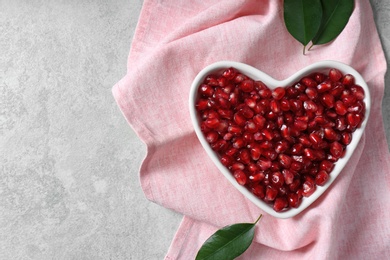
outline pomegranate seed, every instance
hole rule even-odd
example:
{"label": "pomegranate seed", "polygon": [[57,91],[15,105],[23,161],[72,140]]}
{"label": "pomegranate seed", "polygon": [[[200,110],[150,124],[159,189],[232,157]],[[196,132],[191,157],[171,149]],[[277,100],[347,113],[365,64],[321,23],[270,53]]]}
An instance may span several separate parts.
{"label": "pomegranate seed", "polygon": [[301,170],[303,166],[301,162],[296,161],[292,161],[291,165],[290,170],[295,171],[297,172]]}
{"label": "pomegranate seed", "polygon": [[339,115],[345,115],[347,112],[347,108],[342,101],[336,101],[335,104],[335,112]]}
{"label": "pomegranate seed", "polygon": [[326,77],[327,76],[322,73],[316,72],[312,75],[312,78],[318,83],[320,83],[324,81]]}
{"label": "pomegranate seed", "polygon": [[347,132],[343,132],[341,135],[341,142],[345,145],[349,145],[351,143],[352,139],[352,134]]}
{"label": "pomegranate seed", "polygon": [[259,147],[255,147],[251,148],[250,152],[252,160],[256,161],[259,160],[259,159],[261,155],[261,151]]}
{"label": "pomegranate seed", "polygon": [[278,100],[282,99],[285,95],[285,89],[282,87],[279,87],[275,88],[272,92],[272,97],[277,100]]}
{"label": "pomegranate seed", "polygon": [[333,95],[329,94],[324,94],[321,99],[322,103],[325,107],[330,108],[334,107],[335,102],[334,97]]}
{"label": "pomegranate seed", "polygon": [[273,208],[276,212],[280,212],[281,211],[288,206],[288,202],[286,197],[282,196],[284,197],[279,197],[275,199],[273,206]]}
{"label": "pomegranate seed", "polygon": [[220,122],[221,121],[217,118],[209,118],[211,119],[207,119],[205,122],[205,125],[210,128],[217,128],[219,126]]}
{"label": "pomegranate seed", "polygon": [[282,171],[285,183],[288,185],[292,183],[293,183],[294,177],[294,173],[293,175],[292,171],[285,169]]}
{"label": "pomegranate seed", "polygon": [[270,107],[271,111],[275,113],[279,113],[281,110],[280,103],[276,100],[272,100],[270,103]]}
{"label": "pomegranate seed", "polygon": [[346,106],[348,107],[354,104],[357,100],[356,96],[355,96],[351,94],[349,95],[345,95],[347,96],[342,97],[342,100],[345,105]]}
{"label": "pomegranate seed", "polygon": [[340,81],[340,79],[341,79],[343,75],[342,74],[338,69],[332,68],[331,70],[330,68],[329,75],[329,79],[334,82]]}
{"label": "pomegranate seed", "polygon": [[265,190],[264,186],[260,185],[253,186],[251,190],[253,194],[261,199],[263,199],[265,196]]}
{"label": "pomegranate seed", "polygon": [[239,170],[235,170],[237,171],[234,171],[233,175],[235,178],[238,184],[239,183],[241,185],[245,185],[247,181],[247,177],[244,172],[245,171]]}
{"label": "pomegranate seed", "polygon": [[250,153],[248,149],[242,149],[241,151],[240,149],[237,159],[238,160],[243,163],[246,164],[250,163],[251,159]]}
{"label": "pomegranate seed", "polygon": [[206,139],[208,143],[214,143],[218,140],[219,136],[217,132],[213,131],[210,131],[210,132],[206,134]]}
{"label": "pomegranate seed", "polygon": [[341,80],[341,83],[344,85],[349,86],[354,84],[355,80],[354,76],[350,74],[347,74],[343,76]]}
{"label": "pomegranate seed", "polygon": [[296,120],[295,122],[294,120],[294,125],[295,129],[299,130],[297,131],[302,131],[307,129],[308,125],[308,123],[302,120]]}
{"label": "pomegranate seed", "polygon": [[235,163],[233,163],[231,167],[232,171],[240,170],[244,170],[245,168],[244,164],[237,162]]}
{"label": "pomegranate seed", "polygon": [[324,130],[324,136],[327,140],[331,141],[335,141],[340,139],[339,135],[331,128],[330,127],[326,127]]}
{"label": "pomegranate seed", "polygon": [[285,152],[289,147],[289,143],[285,140],[280,140],[282,141],[277,142],[275,147],[275,151],[280,154],[281,153]]}
{"label": "pomegranate seed", "polygon": [[239,138],[235,138],[234,137],[233,142],[232,144],[233,148],[238,149],[242,148],[247,145],[246,144],[245,140],[241,137],[237,137]]}
{"label": "pomegranate seed", "polygon": [[346,120],[349,125],[353,127],[357,127],[360,123],[361,121],[361,117],[357,114],[352,113],[348,113],[346,116]]}
{"label": "pomegranate seed", "polygon": [[352,85],[350,89],[354,96],[355,96],[357,100],[363,100],[365,95],[364,93],[364,89],[361,86],[357,85]]}
{"label": "pomegranate seed", "polygon": [[298,179],[294,179],[292,183],[289,186],[290,191],[295,192],[298,190],[301,185],[301,181]]}
{"label": "pomegranate seed", "polygon": [[262,172],[252,175],[249,176],[249,180],[252,182],[261,182],[264,178],[265,176],[263,172]]}
{"label": "pomegranate seed", "polygon": [[336,158],[340,158],[343,154],[343,146],[339,143],[336,141],[330,144],[330,151],[331,155],[335,157]]}
{"label": "pomegranate seed", "polygon": [[236,75],[236,70],[233,68],[230,68],[226,69],[224,72],[223,70],[222,76],[230,80],[234,79],[234,78]]}
{"label": "pomegranate seed", "polygon": [[271,176],[271,185],[276,188],[280,188],[284,183],[284,177],[282,173],[278,171],[274,172],[273,172]]}
{"label": "pomegranate seed", "polygon": [[269,202],[274,201],[276,197],[278,194],[278,190],[273,187],[268,185],[266,188],[266,192],[265,195],[264,200]]}
{"label": "pomegranate seed", "polygon": [[259,159],[257,162],[257,164],[263,172],[264,171],[265,171],[269,169],[269,167],[270,169],[272,165],[272,161],[271,160],[263,159]]}
{"label": "pomegranate seed", "polygon": [[297,194],[295,193],[290,193],[286,196],[288,196],[288,202],[290,207],[294,208],[298,208],[300,204],[301,200]]}
{"label": "pomegranate seed", "polygon": [[316,81],[313,79],[309,77],[305,77],[301,79],[301,83],[305,85],[307,87],[312,88],[317,86],[318,85]]}
{"label": "pomegranate seed", "polygon": [[239,85],[239,87],[242,91],[247,92],[251,92],[254,88],[254,81],[250,79],[245,79],[247,80],[243,80]]}
{"label": "pomegranate seed", "polygon": [[283,154],[279,154],[279,161],[282,166],[287,169],[291,167],[292,159],[290,156]]}
{"label": "pomegranate seed", "polygon": [[345,88],[345,86],[339,82],[335,82],[337,83],[334,83],[333,87],[330,91],[329,93],[335,97],[340,97],[340,96],[344,90]]}
{"label": "pomegranate seed", "polygon": [[323,170],[327,172],[328,173],[329,173],[333,170],[334,166],[335,165],[331,162],[327,160],[323,160],[323,162],[322,160],[319,166],[319,170]]}
{"label": "pomegranate seed", "polygon": [[309,177],[306,177],[305,182],[303,184],[303,190],[302,194],[304,197],[308,197],[313,194],[316,189],[315,183],[313,179]]}
{"label": "pomegranate seed", "polygon": [[233,117],[234,122],[239,126],[241,126],[245,125],[246,121],[246,118],[240,113],[235,113]]}
{"label": "pomegranate seed", "polygon": [[332,89],[332,83],[328,81],[322,83],[318,85],[317,84],[317,89],[318,93],[323,93],[328,91]]}
{"label": "pomegranate seed", "polygon": [[308,98],[312,100],[316,99],[318,97],[318,93],[315,87],[310,87],[306,89],[305,92]]}
{"label": "pomegranate seed", "polygon": [[322,138],[317,134],[315,133],[311,133],[309,136],[310,141],[313,145],[317,145],[321,143],[322,142]]}
{"label": "pomegranate seed", "polygon": [[225,155],[222,156],[220,160],[223,165],[227,167],[229,167],[233,162],[233,158],[230,156],[225,154]]}
{"label": "pomegranate seed", "polygon": [[315,183],[320,186],[322,186],[326,183],[329,178],[329,176],[327,172],[323,170],[321,171],[319,171],[315,178]]}

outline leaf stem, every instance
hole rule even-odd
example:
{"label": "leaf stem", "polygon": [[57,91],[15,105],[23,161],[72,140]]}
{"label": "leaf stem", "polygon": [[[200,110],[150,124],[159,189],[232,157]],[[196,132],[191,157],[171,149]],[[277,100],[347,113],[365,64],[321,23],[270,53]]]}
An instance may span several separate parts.
{"label": "leaf stem", "polygon": [[303,55],[306,55],[305,51],[306,45],[303,45]]}
{"label": "leaf stem", "polygon": [[314,45],[314,43],[312,43],[310,47],[309,46],[308,50],[309,52]]}
{"label": "leaf stem", "polygon": [[256,221],[255,220],[254,225],[256,225],[258,221],[262,218],[262,214],[260,214],[260,215]]}

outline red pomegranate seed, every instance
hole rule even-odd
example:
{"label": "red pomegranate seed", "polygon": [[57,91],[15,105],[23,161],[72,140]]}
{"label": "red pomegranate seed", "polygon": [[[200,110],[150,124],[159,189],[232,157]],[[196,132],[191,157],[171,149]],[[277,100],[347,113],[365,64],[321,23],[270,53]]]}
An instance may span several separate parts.
{"label": "red pomegranate seed", "polygon": [[285,152],[289,147],[289,143],[285,140],[280,140],[282,141],[277,142],[275,147],[275,151],[280,154],[281,153]]}
{"label": "red pomegranate seed", "polygon": [[268,185],[266,188],[266,193],[264,199],[264,200],[269,202],[274,201],[276,197],[278,194],[278,190],[273,187]]}
{"label": "red pomegranate seed", "polygon": [[332,88],[329,92],[329,93],[335,97],[339,97],[342,93],[344,91],[345,87],[342,83],[338,82],[334,83],[334,84]]}
{"label": "red pomegranate seed", "polygon": [[347,132],[343,132],[341,135],[341,142],[345,145],[349,145],[351,143],[352,139],[352,134]]}
{"label": "red pomegranate seed", "polygon": [[264,186],[260,185],[255,185],[257,186],[253,186],[251,190],[253,194],[261,199],[263,199],[265,196],[265,190]]}
{"label": "red pomegranate seed", "polygon": [[285,183],[288,185],[292,183],[293,183],[294,177],[294,176],[293,172],[287,169],[283,169],[285,170],[282,170],[282,172],[284,179]]}
{"label": "red pomegranate seed", "polygon": [[347,108],[342,101],[339,100],[335,102],[335,112],[339,115],[345,115],[347,112]]}
{"label": "red pomegranate seed", "polygon": [[247,177],[244,172],[245,171],[239,170],[235,170],[237,171],[234,171],[233,175],[235,178],[238,184],[239,183],[241,185],[245,185],[247,181]]}
{"label": "red pomegranate seed", "polygon": [[294,179],[292,183],[289,186],[290,191],[295,192],[298,190],[301,185],[301,181],[298,179]]}
{"label": "red pomegranate seed", "polygon": [[350,74],[347,74],[343,76],[341,80],[341,83],[347,86],[353,85],[355,81],[355,80],[354,76]]}
{"label": "red pomegranate seed", "polygon": [[314,145],[318,145],[322,142],[322,138],[317,134],[315,133],[311,133],[309,136],[310,142]]}
{"label": "red pomegranate seed", "polygon": [[292,161],[291,165],[290,170],[295,171],[297,172],[301,170],[303,166],[301,162],[296,161]]}
{"label": "red pomegranate seed", "polygon": [[288,202],[290,207],[294,208],[298,208],[300,204],[301,200],[297,194],[295,193],[290,193],[286,196],[288,196]]}
{"label": "red pomegranate seed", "polygon": [[279,161],[282,166],[287,169],[291,167],[292,159],[290,156],[283,154],[279,154]]}
{"label": "red pomegranate seed", "polygon": [[318,93],[323,93],[328,91],[332,89],[332,83],[328,81],[324,81],[326,82],[322,82],[321,84],[317,85],[317,89]]}
{"label": "red pomegranate seed", "polygon": [[227,154],[225,155],[232,156],[233,156],[237,153],[238,149],[231,147],[233,148],[228,149],[225,153]]}
{"label": "red pomegranate seed", "polygon": [[320,83],[324,81],[326,77],[327,76],[322,73],[316,72],[312,75],[312,78],[318,83]]}
{"label": "red pomegranate seed", "polygon": [[330,94],[324,94],[321,99],[322,103],[325,107],[330,108],[334,107],[335,101],[334,96]]}
{"label": "red pomegranate seed", "polygon": [[350,89],[354,96],[355,96],[357,100],[363,100],[365,95],[364,93],[364,89],[361,86],[357,85],[352,85]]}
{"label": "red pomegranate seed", "polygon": [[278,171],[274,172],[273,172],[271,176],[271,184],[273,187],[278,189],[279,188],[284,184],[284,177],[282,173]]}
{"label": "red pomegranate seed", "polygon": [[270,101],[270,107],[271,111],[277,114],[277,113],[281,112],[281,109],[280,104],[277,100],[274,100]]}
{"label": "red pomegranate seed", "polygon": [[339,143],[336,141],[330,144],[330,152],[332,156],[336,158],[340,158],[343,154],[343,146]]}
{"label": "red pomegranate seed", "polygon": [[325,160],[321,161],[321,162],[319,166],[319,170],[323,170],[327,172],[328,173],[329,173],[333,170],[334,166],[334,165],[331,161]]}
{"label": "red pomegranate seed", "polygon": [[342,74],[338,69],[332,68],[331,70],[330,68],[329,75],[329,79],[334,82],[340,81],[340,79],[341,79],[343,75]]}
{"label": "red pomegranate seed", "polygon": [[315,183],[320,186],[322,186],[328,181],[329,177],[328,173],[326,171],[322,170],[320,171],[319,171],[315,178]]}
{"label": "red pomegranate seed", "polygon": [[357,127],[360,123],[361,121],[361,117],[357,114],[352,113],[348,113],[346,116],[346,118],[347,124],[348,124],[353,127]]}
{"label": "red pomegranate seed", "polygon": [[237,149],[244,148],[242,147],[246,146],[246,144],[245,140],[241,137],[236,137],[238,138],[234,138],[232,144],[233,148]]}
{"label": "red pomegranate seed", "polygon": [[233,171],[239,170],[243,170],[245,169],[245,165],[239,162],[236,162],[232,164],[231,169]]}
{"label": "red pomegranate seed", "polygon": [[313,179],[309,177],[306,177],[305,182],[304,182],[302,187],[303,187],[302,195],[305,197],[308,197],[313,194],[316,189],[315,183]]}
{"label": "red pomegranate seed", "polygon": [[342,97],[342,100],[345,105],[346,106],[348,107],[354,104],[357,100],[356,96],[355,96],[351,94],[349,95],[344,95],[346,96]]}
{"label": "red pomegranate seed", "polygon": [[265,171],[269,169],[269,167],[270,169],[272,165],[272,161],[267,159],[259,159],[257,162],[257,164],[263,172],[264,171]]}
{"label": "red pomegranate seed", "polygon": [[307,129],[308,125],[308,123],[302,120],[295,120],[294,123],[295,130],[296,128],[298,131],[302,131]]}
{"label": "red pomegranate seed", "polygon": [[247,92],[252,92],[250,91],[254,90],[254,81],[250,79],[245,79],[247,80],[243,80],[239,85],[239,87],[242,91]]}
{"label": "red pomegranate seed", "polygon": [[233,158],[230,156],[225,154],[225,155],[222,156],[220,160],[223,165],[227,167],[229,167],[233,162]]}
{"label": "red pomegranate seed", "polygon": [[248,78],[244,75],[240,73],[236,73],[235,77],[233,78],[233,82],[236,83],[240,83],[247,79]]}
{"label": "red pomegranate seed", "polygon": [[318,85],[316,81],[313,79],[309,77],[305,77],[301,79],[301,83],[305,85],[305,86],[310,88],[310,87],[312,88],[317,86]]}
{"label": "red pomegranate seed", "polygon": [[285,88],[281,87],[279,87],[275,88],[272,92],[272,97],[277,100],[279,100],[283,98],[285,94]]}
{"label": "red pomegranate seed", "polygon": [[239,126],[241,126],[245,125],[246,121],[246,118],[240,113],[235,113],[233,117],[234,122]]}
{"label": "red pomegranate seed", "polygon": [[261,151],[259,147],[257,146],[258,147],[254,147],[250,149],[250,152],[252,160],[256,161],[259,160],[259,159],[261,155]]}
{"label": "red pomegranate seed", "polygon": [[317,98],[318,97],[318,93],[315,87],[310,87],[306,89],[305,92],[308,98],[313,100]]}
{"label": "red pomegranate seed", "polygon": [[288,202],[286,197],[282,196],[284,197],[279,197],[275,199],[273,206],[273,209],[277,212],[279,212],[286,208],[288,206]]}
{"label": "red pomegranate seed", "polygon": [[243,163],[246,164],[250,163],[251,159],[250,153],[248,149],[243,149],[241,150],[240,150],[238,154],[237,159],[238,160]]}
{"label": "red pomegranate seed", "polygon": [[206,139],[208,143],[214,143],[218,140],[219,136],[217,132],[213,131],[210,131],[210,132],[206,134]]}
{"label": "red pomegranate seed", "polygon": [[211,119],[207,119],[205,122],[205,125],[210,128],[217,128],[219,126],[220,122],[221,121],[217,118],[209,118]]}
{"label": "red pomegranate seed", "polygon": [[233,68],[229,68],[225,70],[224,70],[222,74],[222,76],[223,76],[228,79],[231,80],[235,77],[236,73],[236,70]]}
{"label": "red pomegranate seed", "polygon": [[328,127],[324,128],[324,136],[327,140],[331,141],[335,141],[340,139],[340,137],[337,132],[335,132],[332,128]]}
{"label": "red pomegranate seed", "polygon": [[265,176],[263,172],[259,172],[261,173],[257,173],[253,175],[251,175],[249,176],[249,180],[252,182],[261,182],[264,178]]}

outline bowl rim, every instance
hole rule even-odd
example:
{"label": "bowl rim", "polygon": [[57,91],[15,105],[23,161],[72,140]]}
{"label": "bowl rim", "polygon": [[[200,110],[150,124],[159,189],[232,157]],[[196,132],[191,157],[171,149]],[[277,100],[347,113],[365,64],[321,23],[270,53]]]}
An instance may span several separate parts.
{"label": "bowl rim", "polygon": [[[294,217],[306,209],[320,197],[332,184],[341,172],[349,160],[360,141],[368,121],[371,105],[371,98],[369,88],[361,74],[349,65],[338,61],[330,60],[325,60],[313,63],[299,70],[285,79],[281,80],[277,80],[260,70],[247,64],[234,61],[219,61],[211,64],[202,69],[196,76],[192,83],[189,96],[189,108],[191,120],[196,134],[201,144],[207,153],[219,170],[229,181],[238,190],[253,203],[268,214],[278,218],[284,219]],[[287,210],[279,212],[274,211],[271,205],[258,198],[245,187],[237,183],[235,179],[228,169],[221,163],[217,155],[211,148],[204,136],[200,128],[198,121],[199,119],[195,107],[195,103],[198,97],[198,88],[206,76],[213,73],[220,72],[228,67],[233,67],[239,71],[255,80],[260,80],[264,83],[271,89],[281,86],[285,87],[314,72],[326,72],[331,68],[335,68],[339,70],[344,74],[352,74],[355,78],[355,84],[359,85],[365,90],[365,96],[363,100],[366,106],[365,117],[360,127],[352,135],[352,141],[347,147],[345,155],[336,162],[327,182],[324,186],[316,186],[316,190],[311,196],[302,198],[302,202],[298,208],[290,208]]]}

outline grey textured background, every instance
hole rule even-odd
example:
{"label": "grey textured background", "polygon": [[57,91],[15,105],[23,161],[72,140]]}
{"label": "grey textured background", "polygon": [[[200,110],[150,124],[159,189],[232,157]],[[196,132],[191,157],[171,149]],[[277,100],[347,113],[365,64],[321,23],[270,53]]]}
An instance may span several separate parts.
{"label": "grey textured background", "polygon": [[[12,1],[0,0],[0,180],[0,259],[163,259],[181,219],[180,215],[163,208],[146,200],[139,185],[137,172],[145,152],[145,147],[126,123],[112,97],[111,88],[125,73],[128,52],[142,4],[142,0],[104,0]],[[384,49],[388,59],[390,54],[390,5],[389,1],[371,0]],[[388,140],[390,135],[390,91],[387,87],[383,108]],[[390,85],[390,74],[386,75],[386,84]]]}

